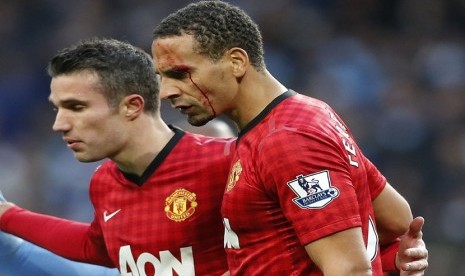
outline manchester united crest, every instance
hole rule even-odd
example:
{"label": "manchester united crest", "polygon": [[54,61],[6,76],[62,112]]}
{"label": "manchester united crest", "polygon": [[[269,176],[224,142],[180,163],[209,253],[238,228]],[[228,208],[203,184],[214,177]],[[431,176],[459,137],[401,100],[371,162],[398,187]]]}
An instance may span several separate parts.
{"label": "manchester united crest", "polygon": [[236,184],[242,171],[242,167],[240,161],[241,160],[237,160],[230,171],[228,181],[226,189],[227,192],[231,190]]}
{"label": "manchester united crest", "polygon": [[174,221],[179,222],[183,221],[192,216],[195,211],[195,209],[198,205],[196,201],[196,194],[192,193],[185,189],[181,188],[174,191],[170,196],[166,198],[165,203],[165,211],[168,218]]}

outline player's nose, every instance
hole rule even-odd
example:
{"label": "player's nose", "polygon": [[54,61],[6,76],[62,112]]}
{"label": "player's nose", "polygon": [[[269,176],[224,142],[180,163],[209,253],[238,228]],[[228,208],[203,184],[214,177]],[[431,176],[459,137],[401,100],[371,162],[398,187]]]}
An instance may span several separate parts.
{"label": "player's nose", "polygon": [[62,110],[58,110],[56,114],[55,120],[52,127],[53,131],[58,132],[65,132],[70,130],[71,126],[71,125],[67,117]]}
{"label": "player's nose", "polygon": [[160,83],[160,95],[161,99],[171,99],[179,96],[182,94],[182,90],[178,87],[168,81],[164,80],[163,79]]}

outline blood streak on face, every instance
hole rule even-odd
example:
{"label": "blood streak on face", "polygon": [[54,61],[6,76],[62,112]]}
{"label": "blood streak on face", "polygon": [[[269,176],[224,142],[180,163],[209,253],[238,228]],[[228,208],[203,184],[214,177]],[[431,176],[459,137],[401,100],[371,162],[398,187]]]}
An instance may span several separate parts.
{"label": "blood streak on face", "polygon": [[210,100],[207,95],[193,80],[190,71],[189,74],[189,78],[194,86],[198,89],[207,101],[207,102],[211,109],[214,118],[217,117],[216,111],[215,110],[212,105]]}
{"label": "blood streak on face", "polygon": [[190,71],[190,67],[185,65],[175,65],[177,66],[173,66],[173,71],[176,71],[182,73],[187,73],[192,84],[200,91],[202,95],[206,100],[213,114],[213,118],[215,118],[217,115],[215,110],[207,94],[196,84],[192,78],[191,72]]}
{"label": "blood streak on face", "polygon": [[159,66],[164,67],[170,67],[172,68],[168,71],[180,73],[181,75],[185,74],[189,74],[189,79],[194,86],[198,89],[203,97],[206,101],[212,112],[213,117],[218,116],[208,96],[194,81],[190,72],[191,68],[190,66],[184,64],[184,55],[191,56],[194,54],[191,50],[184,50],[193,48],[193,46],[189,47],[177,47],[182,43],[187,43],[188,45],[193,43],[191,36],[171,38],[167,38],[168,43],[163,43],[160,41],[156,41],[154,47],[152,49],[153,54],[160,63]]}

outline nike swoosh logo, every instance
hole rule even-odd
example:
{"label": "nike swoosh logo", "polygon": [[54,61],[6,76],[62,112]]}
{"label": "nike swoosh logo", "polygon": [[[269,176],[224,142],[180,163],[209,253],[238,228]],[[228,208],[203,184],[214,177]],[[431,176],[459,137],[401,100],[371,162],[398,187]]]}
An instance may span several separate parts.
{"label": "nike swoosh logo", "polygon": [[107,211],[104,212],[103,217],[105,222],[106,222],[112,218],[119,212],[122,210],[120,209],[116,210],[115,212],[108,214]]}

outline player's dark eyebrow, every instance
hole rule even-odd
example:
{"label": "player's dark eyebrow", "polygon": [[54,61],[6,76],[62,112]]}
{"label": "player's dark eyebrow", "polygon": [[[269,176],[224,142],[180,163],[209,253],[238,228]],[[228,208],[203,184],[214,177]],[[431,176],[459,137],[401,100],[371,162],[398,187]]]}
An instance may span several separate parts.
{"label": "player's dark eyebrow", "polygon": [[189,71],[191,68],[189,66],[185,65],[176,65],[172,67],[172,70],[179,71]]}
{"label": "player's dark eyebrow", "polygon": [[76,105],[86,105],[87,103],[88,102],[80,100],[74,99],[67,99],[60,101],[56,103],[53,102],[51,98],[48,98],[49,101],[53,106],[58,107],[56,106],[68,107]]}
{"label": "player's dark eyebrow", "polygon": [[182,65],[176,65],[178,66],[174,66],[168,69],[163,71],[159,69],[159,73],[161,76],[165,76],[169,78],[180,79],[182,79],[186,77],[190,71],[192,69],[188,66]]}
{"label": "player's dark eyebrow", "polygon": [[173,72],[178,73],[186,73],[190,71],[191,69],[191,67],[184,65],[176,65],[164,70],[157,69],[156,72],[158,73],[156,74],[165,75],[169,74]]}

